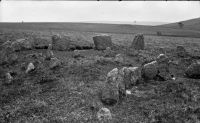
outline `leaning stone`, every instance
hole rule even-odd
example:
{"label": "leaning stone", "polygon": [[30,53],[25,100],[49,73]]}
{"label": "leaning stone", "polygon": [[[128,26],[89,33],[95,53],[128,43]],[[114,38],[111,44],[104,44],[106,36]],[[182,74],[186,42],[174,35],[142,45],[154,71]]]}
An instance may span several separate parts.
{"label": "leaning stone", "polygon": [[30,73],[31,71],[35,70],[35,65],[34,67],[33,63],[29,63],[27,69],[26,68],[26,73]]}
{"label": "leaning stone", "polygon": [[97,116],[98,120],[103,121],[107,121],[112,119],[112,116],[110,110],[107,108],[102,108],[97,112]]}
{"label": "leaning stone", "polygon": [[97,36],[93,37],[94,45],[95,45],[95,49],[100,50],[104,50],[108,47],[112,47],[112,45],[111,36],[105,35],[99,35],[101,36]]}
{"label": "leaning stone", "polygon": [[131,47],[137,50],[144,50],[145,45],[144,41],[144,37],[143,34],[137,34],[134,38],[133,43],[132,41]]}
{"label": "leaning stone", "polygon": [[200,77],[200,62],[196,62],[196,63],[191,64],[186,70],[185,72],[186,76],[190,78],[199,79]]}

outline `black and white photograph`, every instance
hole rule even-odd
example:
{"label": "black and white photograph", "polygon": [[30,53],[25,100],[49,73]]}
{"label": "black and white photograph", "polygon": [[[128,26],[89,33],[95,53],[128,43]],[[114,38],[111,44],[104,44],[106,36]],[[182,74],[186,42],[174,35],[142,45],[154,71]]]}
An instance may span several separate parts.
{"label": "black and white photograph", "polygon": [[93,0],[87,1],[49,0],[0,0],[0,123],[200,123],[200,1],[116,1],[109,1]]}

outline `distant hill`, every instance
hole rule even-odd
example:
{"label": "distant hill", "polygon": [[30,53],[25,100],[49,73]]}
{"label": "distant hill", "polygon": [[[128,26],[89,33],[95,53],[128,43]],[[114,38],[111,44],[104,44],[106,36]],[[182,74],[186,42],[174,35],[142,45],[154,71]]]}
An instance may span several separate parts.
{"label": "distant hill", "polygon": [[[200,31],[200,17],[198,18],[193,19],[182,21],[180,21],[183,25],[182,29],[193,30],[195,30]],[[175,22],[177,23],[172,23],[159,26],[160,27],[162,27],[175,28],[178,29],[176,28],[181,29],[179,26],[179,23],[178,25],[179,22]]]}
{"label": "distant hill", "polygon": [[66,33],[70,31],[88,32],[101,33],[112,33],[129,34],[142,33],[148,35],[156,35],[158,31],[162,33],[163,36],[171,36],[190,37],[200,37],[200,31],[194,30],[187,30],[176,28],[168,28],[161,26],[150,26],[140,25],[120,24],[114,24],[86,23],[72,23],[68,22],[62,23],[54,22],[56,23],[43,23],[39,22],[41,23],[0,23],[0,32],[1,30],[4,31],[8,30],[15,31],[31,31],[50,32],[61,32]]}

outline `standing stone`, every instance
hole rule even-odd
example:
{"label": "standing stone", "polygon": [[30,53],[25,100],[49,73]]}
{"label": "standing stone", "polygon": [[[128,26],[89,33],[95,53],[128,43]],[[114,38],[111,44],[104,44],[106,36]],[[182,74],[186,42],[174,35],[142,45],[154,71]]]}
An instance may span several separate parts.
{"label": "standing stone", "polygon": [[70,45],[71,39],[69,36],[62,37],[59,35],[55,35],[53,36],[52,37],[52,46],[53,50],[57,50],[62,51],[69,50],[70,49]]}
{"label": "standing stone", "polygon": [[137,50],[144,50],[145,45],[144,41],[144,37],[143,34],[137,34],[134,38],[133,42],[132,43],[131,47]]}
{"label": "standing stone", "polygon": [[48,47],[46,54],[46,58],[44,59],[49,60],[52,58],[54,58],[54,54],[52,50],[52,44],[49,44]]}
{"label": "standing stone", "polygon": [[200,62],[197,62],[192,64],[186,69],[185,73],[187,77],[192,78],[193,78],[197,79],[195,78],[199,79],[200,77]]}
{"label": "standing stone", "polygon": [[187,53],[184,47],[179,45],[178,47],[177,45],[176,52],[177,56],[182,57],[188,56],[187,55]]}
{"label": "standing stone", "polygon": [[99,35],[101,36],[97,36],[93,37],[94,45],[95,45],[95,49],[100,50],[104,50],[108,47],[112,47],[112,45],[111,36],[103,35]]}
{"label": "standing stone", "polygon": [[142,72],[142,76],[146,79],[150,79],[150,80],[154,78],[154,76],[155,78],[158,72],[157,68],[157,64],[159,64],[155,61],[148,63],[143,66]]}

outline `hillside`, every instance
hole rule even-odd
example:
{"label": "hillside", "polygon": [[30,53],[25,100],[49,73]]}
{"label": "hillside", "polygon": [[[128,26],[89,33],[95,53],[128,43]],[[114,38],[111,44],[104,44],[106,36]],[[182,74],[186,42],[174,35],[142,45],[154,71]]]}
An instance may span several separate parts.
{"label": "hillside", "polygon": [[5,30],[20,31],[18,30],[33,31],[52,32],[52,31],[61,32],[73,31],[88,32],[92,32],[111,33],[129,34],[142,33],[143,33],[147,35],[157,35],[155,34],[159,31],[165,36],[171,36],[190,37],[200,37],[200,32],[195,30],[187,30],[179,29],[167,28],[160,26],[146,26],[138,25],[118,24],[107,24],[87,23],[71,23],[67,22],[69,23],[0,23],[0,28],[1,30]]}
{"label": "hillside", "polygon": [[[183,28],[181,29],[185,29],[189,30],[187,29],[191,30],[195,30],[200,31],[200,18],[194,18],[196,19],[184,20],[186,21],[181,21],[183,24]],[[171,28],[180,29],[180,28],[178,24],[180,22],[176,22],[176,23],[167,24],[159,26],[160,27],[166,27]]]}

